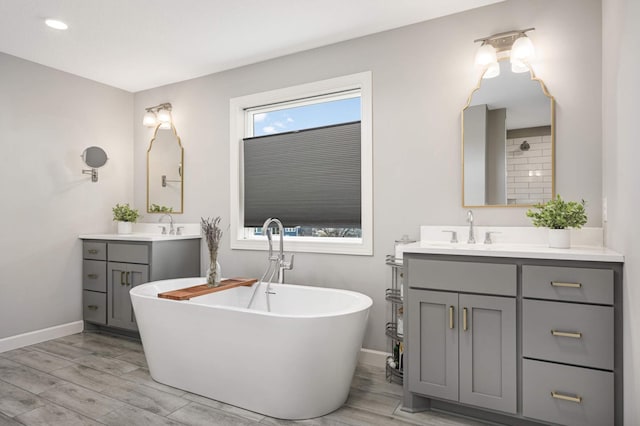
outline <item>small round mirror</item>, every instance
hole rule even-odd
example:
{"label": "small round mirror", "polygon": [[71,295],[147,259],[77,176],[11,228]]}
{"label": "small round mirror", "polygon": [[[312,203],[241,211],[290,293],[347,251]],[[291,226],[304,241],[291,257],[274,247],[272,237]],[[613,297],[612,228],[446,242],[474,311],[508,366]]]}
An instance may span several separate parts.
{"label": "small round mirror", "polygon": [[93,168],[99,168],[105,165],[108,159],[106,152],[102,148],[95,146],[91,146],[84,150],[81,157],[87,166]]}

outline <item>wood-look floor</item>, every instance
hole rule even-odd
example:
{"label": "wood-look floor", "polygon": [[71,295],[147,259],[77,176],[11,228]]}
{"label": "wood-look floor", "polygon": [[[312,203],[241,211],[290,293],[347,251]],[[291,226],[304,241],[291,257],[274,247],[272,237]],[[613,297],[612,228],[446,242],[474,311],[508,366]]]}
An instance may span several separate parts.
{"label": "wood-look floor", "polygon": [[435,412],[410,414],[400,410],[401,386],[386,382],[383,368],[359,365],[354,377],[348,401],[343,407],[323,417],[301,421],[283,421],[245,410],[158,383],[150,378],[142,346],[139,341],[105,334],[85,332],[45,342],[0,354],[0,425],[115,425],[119,426],[156,425],[280,425],[357,426],[420,425],[448,426],[459,425],[481,425],[476,422]]}

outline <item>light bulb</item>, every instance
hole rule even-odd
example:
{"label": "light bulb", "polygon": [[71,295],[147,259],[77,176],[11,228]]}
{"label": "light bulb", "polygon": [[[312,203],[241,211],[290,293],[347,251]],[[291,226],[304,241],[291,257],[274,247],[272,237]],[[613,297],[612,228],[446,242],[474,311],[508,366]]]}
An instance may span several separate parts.
{"label": "light bulb", "polygon": [[161,122],[159,126],[160,129],[171,129],[171,122]]}
{"label": "light bulb", "polygon": [[157,120],[162,124],[167,124],[170,126],[166,127],[160,127],[163,128],[170,128],[171,122],[171,112],[167,109],[160,109],[157,114]]}
{"label": "light bulb", "polygon": [[156,116],[152,111],[148,111],[144,114],[143,121],[143,125],[146,127],[155,127],[157,123]]}
{"label": "light bulb", "polygon": [[500,72],[500,67],[498,62],[497,61],[490,64],[489,65],[485,71],[482,77],[483,79],[487,79],[492,78],[499,76]]}
{"label": "light bulb", "polygon": [[65,23],[61,21],[53,19],[45,19],[45,24],[51,28],[59,30],[67,30],[69,26]]}
{"label": "light bulb", "polygon": [[522,61],[528,61],[532,59],[535,55],[535,50],[532,41],[525,35],[523,35],[515,41],[512,46],[511,51],[511,61],[517,60]]}
{"label": "light bulb", "polygon": [[496,49],[490,44],[483,44],[479,49],[476,55],[475,60],[476,64],[481,66],[485,66],[495,62],[497,62],[497,58]]}

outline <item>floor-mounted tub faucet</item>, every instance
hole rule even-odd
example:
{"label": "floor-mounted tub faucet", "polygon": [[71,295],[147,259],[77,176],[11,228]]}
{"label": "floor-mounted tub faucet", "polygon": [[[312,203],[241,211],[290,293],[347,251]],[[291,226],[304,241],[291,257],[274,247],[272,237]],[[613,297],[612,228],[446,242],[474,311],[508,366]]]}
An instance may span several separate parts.
{"label": "floor-mounted tub faucet", "polygon": [[[294,255],[291,256],[291,261],[286,263],[283,248],[284,229],[280,220],[275,218],[268,218],[263,225],[263,231],[267,236],[269,247],[269,262],[275,262],[278,269],[278,283],[284,283],[284,271],[293,269],[293,263]],[[273,249],[272,236],[270,228],[271,224],[277,224],[279,235],[279,253],[276,255],[273,254]]]}
{"label": "floor-mounted tub faucet", "polygon": [[475,242],[473,226],[474,217],[473,216],[472,210],[468,210],[467,215],[467,222],[469,222],[469,234],[467,243],[470,244],[475,244]]}

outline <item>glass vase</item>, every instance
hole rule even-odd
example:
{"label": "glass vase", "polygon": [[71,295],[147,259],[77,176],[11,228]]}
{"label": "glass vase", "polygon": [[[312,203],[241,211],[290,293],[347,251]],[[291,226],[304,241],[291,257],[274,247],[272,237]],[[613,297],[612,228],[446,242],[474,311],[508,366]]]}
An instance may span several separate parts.
{"label": "glass vase", "polygon": [[207,274],[207,287],[217,287],[221,285],[221,269],[220,264],[216,261],[212,261],[208,269]]}

